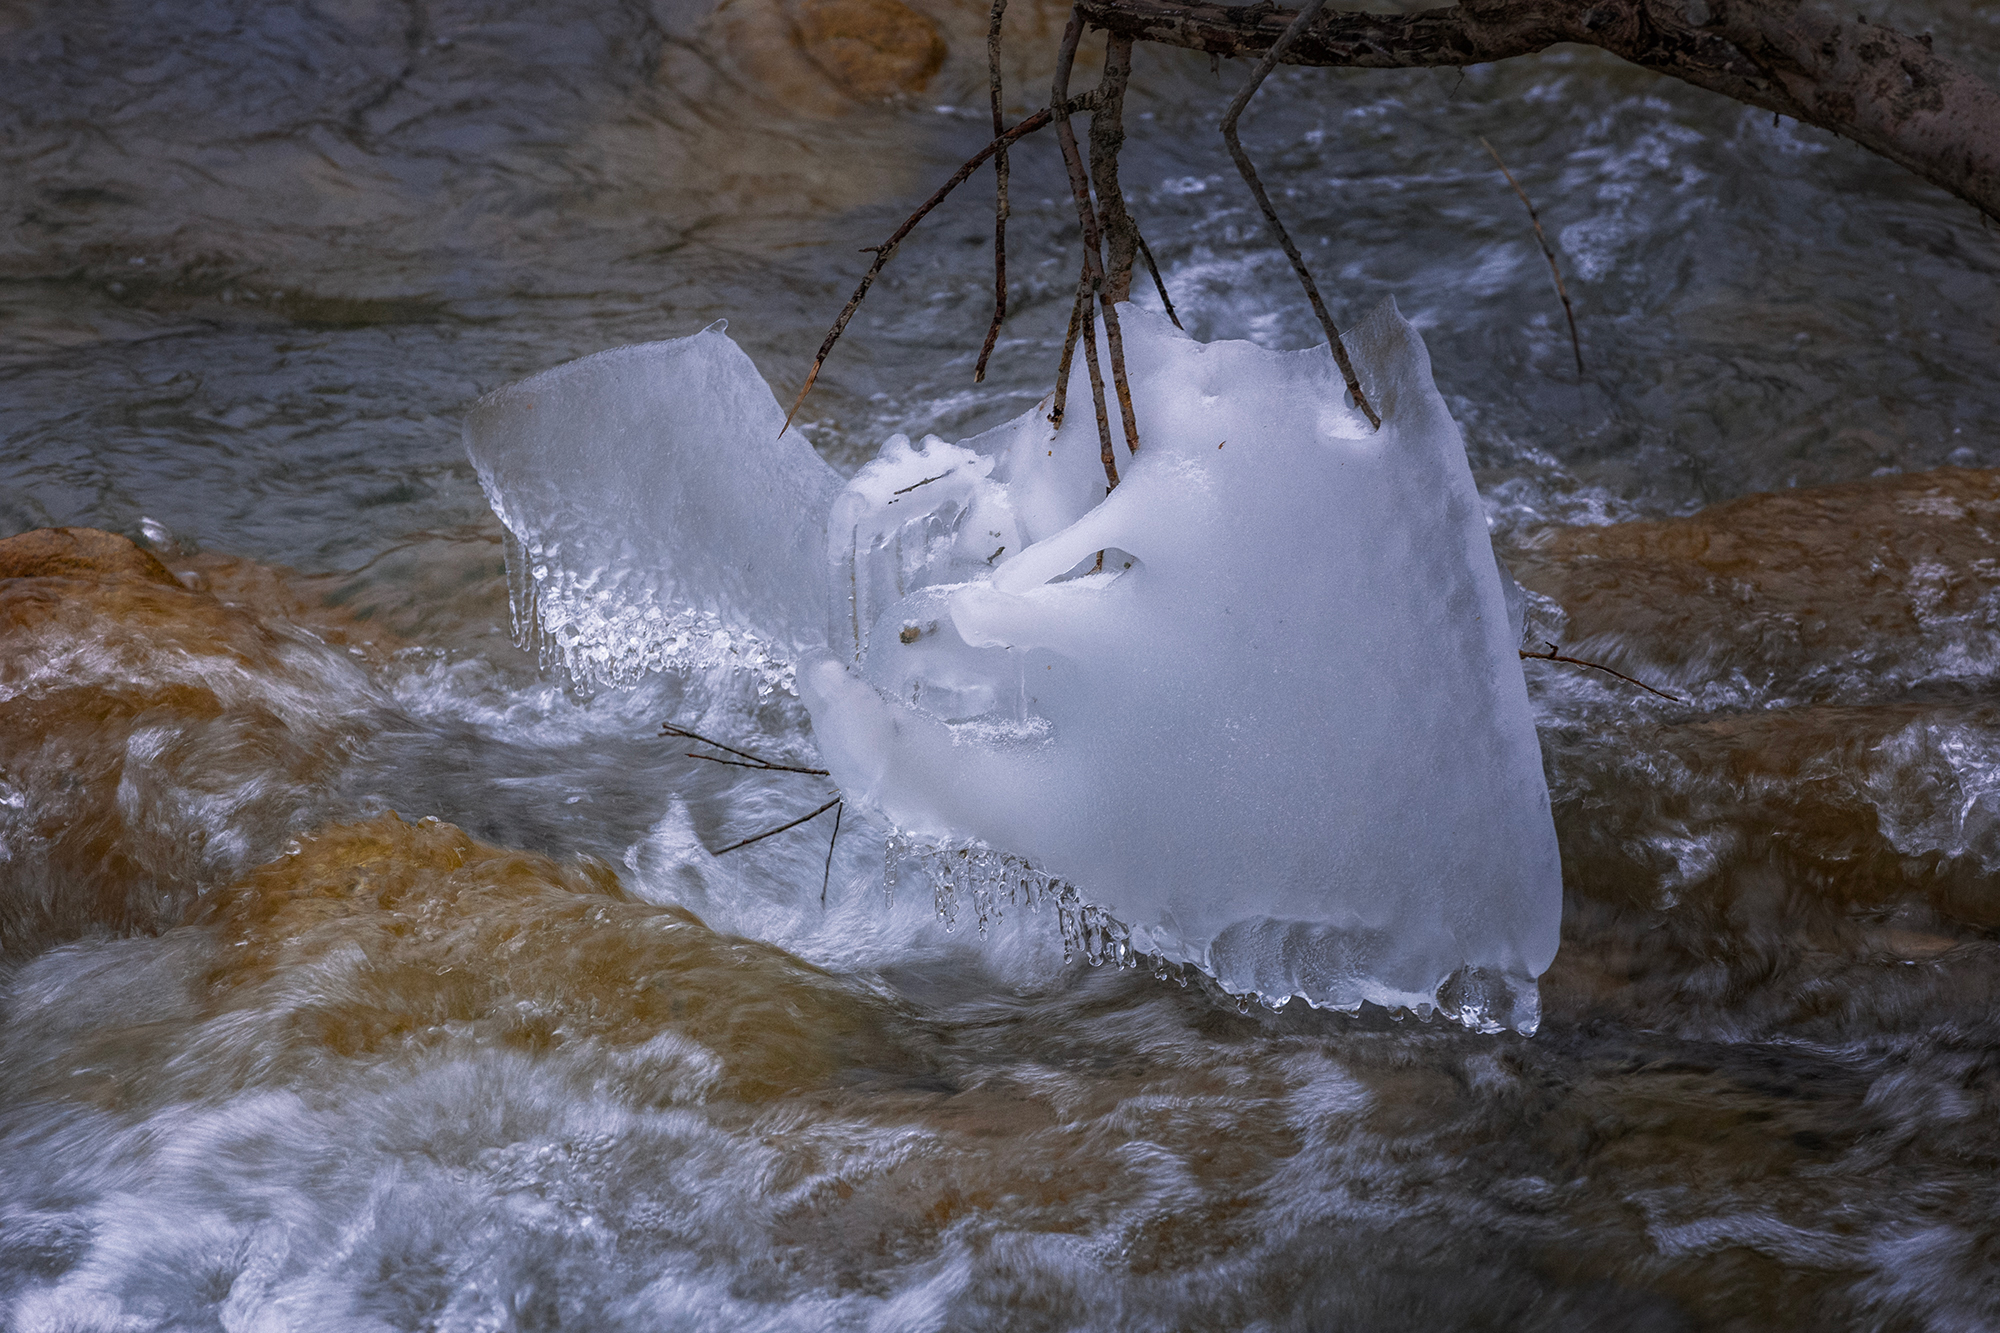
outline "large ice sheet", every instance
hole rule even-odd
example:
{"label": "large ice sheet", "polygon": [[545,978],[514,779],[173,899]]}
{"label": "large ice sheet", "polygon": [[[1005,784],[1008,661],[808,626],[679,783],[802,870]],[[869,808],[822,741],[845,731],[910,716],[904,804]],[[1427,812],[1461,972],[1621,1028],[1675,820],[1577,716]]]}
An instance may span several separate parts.
{"label": "large ice sheet", "polygon": [[1459,433],[1434,387],[1421,338],[1387,305],[1353,333],[1350,345],[1384,426],[1376,433],[1348,402],[1327,348],[1275,353],[1244,342],[1197,343],[1146,311],[1128,310],[1125,341],[1143,448],[1123,457],[1123,483],[1106,498],[1083,383],[1071,385],[1072,419],[1054,436],[1037,412],[963,445],[895,440],[835,501],[827,533],[835,608],[828,648],[798,676],[825,760],[850,801],[900,830],[943,846],[986,845],[1032,861],[1132,928],[1134,947],[1206,966],[1233,991],[1347,1007],[1363,1002],[1454,1009],[1476,1020],[1533,1027],[1533,982],[1556,952],[1561,876],[1541,762],[1501,580]]}
{"label": "large ice sheet", "polygon": [[520,548],[515,607],[525,629],[577,679],[623,684],[665,666],[739,664],[782,677],[804,648],[824,641],[823,520],[840,480],[796,432],[779,437],[784,415],[752,362],[717,325],[689,337],[610,350],[572,362],[485,395],[468,412],[464,438],[490,503]]}

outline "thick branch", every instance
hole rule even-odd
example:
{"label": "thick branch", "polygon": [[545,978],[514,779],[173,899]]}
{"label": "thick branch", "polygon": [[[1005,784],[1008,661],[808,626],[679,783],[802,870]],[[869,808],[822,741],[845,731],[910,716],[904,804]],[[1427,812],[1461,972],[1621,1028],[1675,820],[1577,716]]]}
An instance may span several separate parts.
{"label": "thick branch", "polygon": [[[1850,138],[2000,219],[2000,93],[1965,69],[1932,53],[1929,37],[1913,37],[1859,20],[1843,22],[1798,0],[1470,0],[1455,6],[1401,15],[1325,12],[1281,56],[1286,64],[1375,68],[1458,67],[1531,54],[1563,41],[1595,46],[1647,68]],[[1230,56],[1259,56],[1281,37],[1297,12],[1259,4],[1241,7],[1184,0],[1078,0],[1086,22],[1122,36]]]}

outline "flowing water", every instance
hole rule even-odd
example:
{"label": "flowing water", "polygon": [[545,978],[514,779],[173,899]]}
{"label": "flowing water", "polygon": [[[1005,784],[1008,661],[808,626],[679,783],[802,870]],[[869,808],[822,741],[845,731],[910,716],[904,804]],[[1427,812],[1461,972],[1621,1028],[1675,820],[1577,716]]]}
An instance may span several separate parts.
{"label": "flowing water", "polygon": [[[665,719],[795,764],[814,754],[797,700],[725,670],[585,693],[513,645],[501,538],[461,448],[458,418],[477,392],[602,346],[689,333],[721,317],[787,398],[875,243],[984,137],[983,7],[964,0],[326,1],[0,3],[0,537],[60,524],[123,532],[166,562],[117,577],[0,577],[0,1318],[6,1330],[540,1328],[1980,1329],[2000,1326],[2000,480],[2000,243],[1965,207],[1847,144],[1576,49],[1465,72],[1281,72],[1253,106],[1245,136],[1344,322],[1391,295],[1425,333],[1506,553],[1531,593],[1531,633],[1658,685],[1671,701],[1576,667],[1527,662],[1566,862],[1565,934],[1535,1036],[1481,1035],[1377,1012],[1245,1011],[1198,978],[1158,978],[1066,940],[1057,906],[952,893],[905,872],[885,896],[882,833],[829,816],[733,853],[714,852],[825,801],[823,779],[710,764],[657,732]],[[958,435],[1016,414],[1050,386],[1077,258],[1053,141],[1015,154],[1011,318],[986,385],[970,382],[990,292],[990,177],[977,177],[901,249],[807,402],[808,438],[849,471],[893,431]],[[1319,334],[1211,129],[1244,65],[1143,49],[1129,109],[1126,191],[1191,330],[1299,347]],[[2000,15],[1989,6],[1903,3],[1880,13],[2000,83]],[[1044,90],[1062,11],[1015,0],[1008,22],[1017,115]],[[1478,139],[1506,157],[1558,245],[1582,330],[1583,376],[1524,213]]]}

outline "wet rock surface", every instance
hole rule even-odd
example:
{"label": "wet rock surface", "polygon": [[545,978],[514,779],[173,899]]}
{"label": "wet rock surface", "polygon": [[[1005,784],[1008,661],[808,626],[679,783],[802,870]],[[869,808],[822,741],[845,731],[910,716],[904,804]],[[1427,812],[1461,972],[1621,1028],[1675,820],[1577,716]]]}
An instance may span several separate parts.
{"label": "wet rock surface", "polygon": [[[880,971],[829,968],[718,930],[673,901],[646,856],[622,865],[476,840],[450,823],[384,813],[355,823],[313,795],[393,694],[411,649],[347,614],[347,585],[211,556],[152,561],[108,533],[33,534],[1,549],[11,943],[0,1057],[0,1297],[23,1326],[93,1302],[206,1310],[202,1272],[248,1305],[335,1290],[391,1324],[490,1315],[503,1289],[593,1325],[653,1327],[672,1297],[650,1275],[690,1257],[739,1275],[726,1293],[704,1287],[727,1323],[829,1307],[866,1322],[890,1295],[924,1282],[950,1319],[1057,1326],[1926,1328],[1993,1318],[1991,1220],[2000,1216],[2000,946],[1992,874],[1940,738],[1990,733],[1989,706],[1959,689],[1890,703],[1665,705],[1593,673],[1539,678],[1567,879],[1565,934],[1534,1039],[1479,1037],[1369,1013],[1239,1012],[1200,982],[1188,987],[1078,963],[1012,987],[981,971],[983,951],[921,948]],[[1812,573],[1735,595],[1735,616],[1661,630],[1662,585],[1705,587],[1657,557],[1626,603],[1601,576],[1601,552],[1689,544],[1670,525],[1555,532],[1535,548],[1527,584],[1639,665],[1769,659],[1767,627],[1812,601]],[[231,1256],[273,1222],[195,1223],[200,1198],[284,1198],[293,1240],[254,1270]],[[1907,513],[1913,478],[1792,497],[1790,512]],[[1744,513],[1781,550],[1809,543],[1761,500],[1684,521],[1712,551]],[[453,543],[413,546],[394,581],[461,578]],[[1865,581],[1888,538],[1811,566],[1831,587]],[[206,857],[179,849],[193,788],[256,796],[200,805]],[[354,1247],[299,1247],[300,1227],[363,1226]],[[1910,664],[1935,647],[1919,629],[1870,650]],[[178,1257],[140,1273],[105,1259],[107,1245]],[[1984,493],[1983,473],[1938,478],[1958,496]],[[723,863],[682,851],[685,873],[712,877]]]}
{"label": "wet rock surface", "polygon": [[[97,527],[147,548],[71,533],[0,589],[0,1327],[755,1328],[1977,1329],[1999,1324],[1991,596],[1997,250],[1963,208],[1850,145],[1576,50],[1460,71],[1278,71],[1246,117],[1245,139],[1343,329],[1391,294],[1424,336],[1537,633],[1671,690],[1681,705],[1560,664],[1527,662],[1566,860],[1565,936],[1533,1040],[1477,1038],[1373,1014],[1245,1013],[1201,988],[1069,961],[1047,913],[941,923],[920,885],[883,900],[881,842],[831,815],[719,858],[713,851],[810,811],[829,795],[814,779],[688,760],[661,720],[816,768],[796,710],[706,677],[590,694],[564,689],[511,646],[499,535],[459,441],[462,405],[499,384],[609,346],[688,334],[724,316],[771,382],[792,391],[876,244],[987,136],[984,3],[592,5],[485,0],[52,4],[0,4],[0,307],[0,535]],[[1075,287],[1074,211],[1053,142],[1014,152],[1010,315],[983,386],[969,386],[992,299],[990,177],[977,177],[903,243],[794,426],[850,472],[894,431],[962,437],[1027,409],[1049,389]],[[1322,336],[1213,129],[1243,68],[1141,49],[1128,100],[1123,185],[1183,319],[1197,335],[1303,348]],[[1042,98],[1066,7],[1014,0],[1007,13],[1010,116]],[[1989,69],[2000,33],[1978,6],[1893,3],[1880,17]],[[1538,207],[1576,306],[1589,373],[1578,379],[1545,263],[1481,136],[1498,148]]]}

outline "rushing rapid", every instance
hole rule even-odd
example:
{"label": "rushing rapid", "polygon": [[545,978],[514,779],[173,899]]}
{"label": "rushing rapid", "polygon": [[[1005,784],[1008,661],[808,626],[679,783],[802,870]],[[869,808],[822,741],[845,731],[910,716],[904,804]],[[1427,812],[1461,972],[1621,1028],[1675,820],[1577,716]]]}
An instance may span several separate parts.
{"label": "rushing rapid", "polygon": [[[984,8],[874,0],[647,5],[30,3],[0,13],[0,319],[0,1327],[11,1329],[1052,1328],[1979,1329],[2000,1322],[2000,391],[1993,382],[2000,247],[1964,209],[1850,146],[1582,52],[1443,73],[1282,72],[1245,120],[1245,139],[1348,324],[1391,294],[1424,336],[1502,552],[1526,591],[1527,639],[1624,673],[1524,660],[1564,869],[1562,932],[1535,1036],[1476,1033],[1380,1011],[1245,1008],[1198,974],[1133,968],[1066,904],[910,859],[864,821],[822,817],[731,851],[833,796],[795,693],[726,659],[582,688],[515,641],[505,536],[460,445],[460,417],[479,394],[584,352],[693,333],[720,318],[787,399],[874,243],[985,137]],[[970,384],[991,290],[983,177],[904,244],[808,400],[805,438],[846,477],[896,432],[969,436],[1027,411],[1052,385],[1075,264],[1053,144],[1016,152],[1012,315],[986,385]],[[1182,317],[1196,335],[1302,348],[1320,336],[1211,129],[1242,70],[1143,48],[1128,107],[1127,190]],[[2000,30],[1982,10],[1938,4],[1883,13],[2000,82]],[[1579,379],[1545,266],[1479,136],[1502,151],[1559,244],[1587,359]],[[1022,109],[1043,87],[1060,10],[1017,3],[1007,22]],[[789,767],[736,767],[663,721]],[[849,9],[899,34],[857,57]]]}

